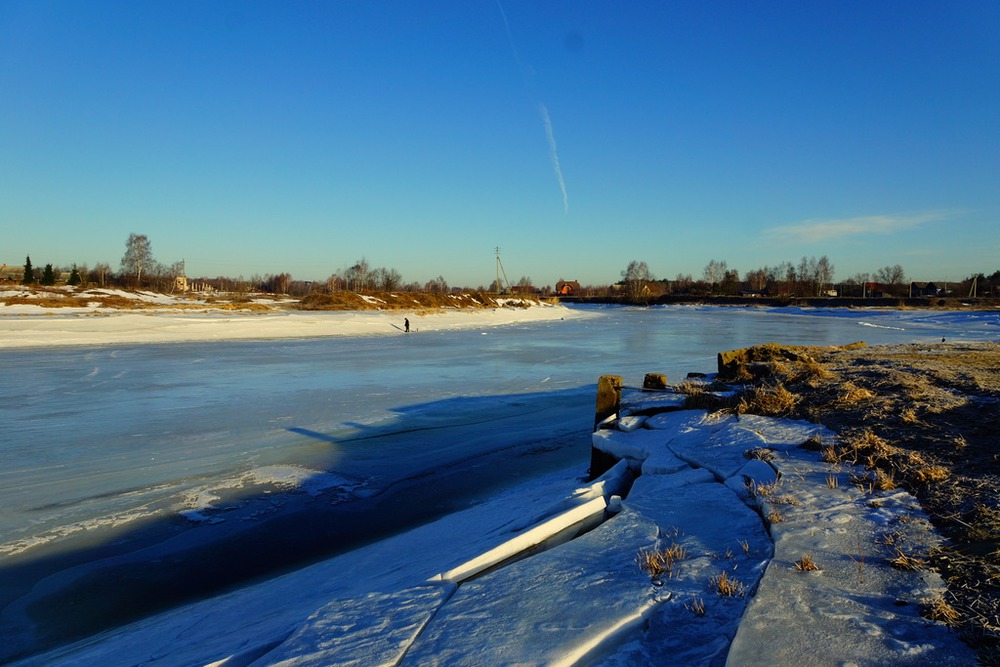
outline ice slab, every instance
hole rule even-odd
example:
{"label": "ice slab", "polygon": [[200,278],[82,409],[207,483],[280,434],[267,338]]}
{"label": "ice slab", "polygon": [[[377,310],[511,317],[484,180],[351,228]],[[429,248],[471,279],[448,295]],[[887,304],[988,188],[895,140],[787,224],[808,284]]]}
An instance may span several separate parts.
{"label": "ice slab", "polygon": [[521,664],[569,665],[599,649],[603,643],[631,626],[640,624],[661,601],[660,589],[653,587],[634,562],[638,549],[656,543],[657,526],[634,512],[625,511],[583,536],[550,551],[513,564],[462,585],[425,630],[403,661],[403,665],[452,664],[480,665]]}
{"label": "ice slab", "polygon": [[251,664],[260,666],[287,667],[325,667],[329,665],[348,667],[376,667],[397,665],[415,639],[440,607],[454,591],[455,586],[451,584],[421,586],[388,593],[374,592],[358,598],[336,600],[318,610],[278,648]]}

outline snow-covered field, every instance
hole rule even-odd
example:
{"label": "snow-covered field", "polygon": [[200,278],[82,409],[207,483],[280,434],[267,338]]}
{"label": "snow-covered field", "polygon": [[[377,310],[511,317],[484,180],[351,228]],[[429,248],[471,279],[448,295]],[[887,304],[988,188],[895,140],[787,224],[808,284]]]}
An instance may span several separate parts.
{"label": "snow-covered field", "polygon": [[[199,530],[176,528],[174,542],[283,517],[290,509],[373,499],[417,472],[409,497],[425,473],[459,465],[462,478],[477,479],[477,461],[531,460],[553,434],[568,441],[589,430],[596,376],[610,371],[638,381],[643,372],[711,371],[716,351],[770,340],[820,344],[998,338],[998,314],[907,311],[807,311],[678,307],[645,310],[547,307],[409,317],[417,336],[399,336],[403,313],[180,314],[172,312],[85,315],[17,305],[0,317],[0,351],[8,393],[0,433],[5,460],[18,462],[0,473],[3,569],[33,566],[32,553],[85,540],[97,528],[138,526],[166,511]],[[916,617],[916,603],[940,584],[931,578],[881,573],[868,553],[861,578],[850,554],[858,535],[891,526],[895,515],[919,516],[905,497],[887,497],[884,512],[871,512],[846,483],[829,493],[794,446],[807,437],[808,424],[706,423],[691,413],[685,422],[623,435],[619,446],[643,451],[642,476],[618,508],[615,480],[588,489],[581,479],[588,452],[573,448],[557,473],[534,471],[505,491],[449,508],[445,517],[254,586],[139,621],[26,663],[93,664],[317,664],[411,664],[580,663],[633,664],[664,654],[683,664],[711,664],[731,650],[736,664],[765,662],[781,648],[792,659],[815,636],[833,664],[897,661],[916,665],[947,652],[961,663],[969,657],[950,635]],[[780,531],[766,528],[740,488],[742,441],[758,436],[778,451],[783,483],[799,500]],[[23,633],[48,595],[85,576],[94,563],[81,562],[14,594],[0,613],[3,631]],[[674,539],[688,552],[660,587],[636,566],[636,554]],[[464,573],[552,532],[547,551],[466,580]],[[707,582],[724,571],[746,586],[747,596],[725,599],[713,593]],[[803,574],[791,564],[807,549],[823,569]],[[722,457],[711,460],[672,457],[691,448]],[[87,546],[113,566],[113,543]],[[833,639],[854,632],[851,654]],[[30,634],[5,634],[5,645],[30,640]],[[447,495],[459,478],[435,483]],[[659,433],[661,442],[632,443]]]}
{"label": "snow-covered field", "polygon": [[[420,309],[391,311],[315,311],[275,310],[259,312],[220,309],[169,295],[102,290],[109,295],[140,302],[145,308],[131,311],[99,307],[96,302],[90,307],[46,307],[30,304],[0,305],[0,349],[32,347],[193,342],[327,337],[334,336],[387,335],[403,332],[404,318],[410,319],[412,330],[426,332],[498,326],[571,317],[585,317],[585,313],[547,304],[539,304],[531,308],[511,307],[492,309],[454,309],[429,312]],[[6,295],[23,295],[23,289],[15,292],[0,292],[0,297]],[[179,310],[176,306],[197,306],[195,310]]]}

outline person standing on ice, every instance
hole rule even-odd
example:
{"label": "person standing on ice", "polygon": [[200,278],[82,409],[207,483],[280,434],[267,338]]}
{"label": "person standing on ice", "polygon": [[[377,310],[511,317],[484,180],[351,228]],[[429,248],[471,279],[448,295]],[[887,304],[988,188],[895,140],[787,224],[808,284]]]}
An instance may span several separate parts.
{"label": "person standing on ice", "polygon": [[409,332],[410,328],[410,324],[408,318],[404,318],[404,332]]}

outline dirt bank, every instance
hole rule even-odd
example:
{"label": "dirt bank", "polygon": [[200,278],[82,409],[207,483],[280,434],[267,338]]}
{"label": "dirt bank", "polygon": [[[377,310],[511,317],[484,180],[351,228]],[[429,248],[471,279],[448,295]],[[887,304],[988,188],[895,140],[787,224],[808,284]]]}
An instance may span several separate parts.
{"label": "dirt bank", "polygon": [[896,546],[902,564],[924,564],[938,571],[948,583],[948,595],[927,610],[927,614],[950,623],[979,654],[983,664],[1000,665],[1000,421],[1000,343],[942,343],[876,347],[816,348],[765,346],[750,349],[745,365],[732,368],[729,373],[758,388],[761,400],[755,402],[752,389],[734,410],[767,413],[819,422],[838,433],[837,443],[814,443],[817,454],[832,465],[857,465],[856,484],[863,488],[904,487],[913,493],[950,543],[929,553],[908,553],[905,545]]}

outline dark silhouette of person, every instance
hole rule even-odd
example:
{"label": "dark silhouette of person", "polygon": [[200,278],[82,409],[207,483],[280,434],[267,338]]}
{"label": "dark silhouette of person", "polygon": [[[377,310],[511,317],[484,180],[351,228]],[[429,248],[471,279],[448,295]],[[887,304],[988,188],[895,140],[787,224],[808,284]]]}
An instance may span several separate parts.
{"label": "dark silhouette of person", "polygon": [[410,329],[410,324],[408,318],[404,318],[404,331],[409,333]]}

